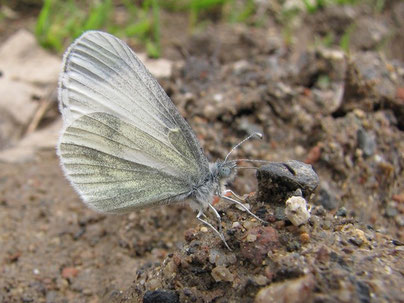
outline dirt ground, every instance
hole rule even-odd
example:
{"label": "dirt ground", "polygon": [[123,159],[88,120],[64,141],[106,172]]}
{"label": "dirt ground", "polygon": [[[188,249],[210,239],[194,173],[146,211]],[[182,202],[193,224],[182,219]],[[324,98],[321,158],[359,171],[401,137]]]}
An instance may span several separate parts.
{"label": "dirt ground", "polygon": [[[373,12],[366,5],[332,8],[304,17],[292,36],[292,44],[287,44],[280,25],[269,20],[265,27],[250,27],[243,25],[213,24],[190,36],[181,35],[181,22],[171,24],[163,34],[164,56],[177,62],[172,77],[159,81],[195,131],[210,161],[223,159],[232,146],[254,131],[262,132],[265,139],[248,141],[232,157],[278,161],[295,159],[312,165],[319,177],[319,186],[310,201],[311,219],[302,226],[295,226],[284,216],[284,205],[265,195],[255,195],[257,184],[254,170],[242,170],[230,187],[241,193],[252,193],[248,202],[254,212],[270,223],[262,224],[237,208],[222,201],[216,205],[223,218],[223,228],[232,251],[228,251],[217,236],[205,230],[187,205],[175,205],[138,211],[123,215],[102,215],[86,208],[64,177],[54,149],[39,150],[31,160],[18,163],[0,163],[0,302],[393,302],[403,302],[404,250],[404,38],[404,2],[391,1],[383,12]],[[313,35],[331,32],[339,38],[353,20],[356,25],[351,35],[351,51],[347,54],[336,47],[315,43]],[[1,30],[3,36],[10,35],[10,30]],[[22,21],[16,28],[28,25]]]}

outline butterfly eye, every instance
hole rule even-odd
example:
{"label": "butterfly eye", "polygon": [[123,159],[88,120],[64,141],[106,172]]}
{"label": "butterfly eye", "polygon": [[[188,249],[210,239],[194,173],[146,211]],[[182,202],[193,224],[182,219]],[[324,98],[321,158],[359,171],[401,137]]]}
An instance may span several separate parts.
{"label": "butterfly eye", "polygon": [[231,173],[231,169],[228,167],[222,167],[220,170],[219,175],[220,173],[220,177],[224,178],[229,177]]}

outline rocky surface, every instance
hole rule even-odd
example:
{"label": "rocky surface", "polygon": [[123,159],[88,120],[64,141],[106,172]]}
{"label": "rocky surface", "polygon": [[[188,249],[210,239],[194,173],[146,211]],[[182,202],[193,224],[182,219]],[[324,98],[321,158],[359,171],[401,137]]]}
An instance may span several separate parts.
{"label": "rocky surface", "polygon": [[[404,137],[403,133],[404,77],[402,22],[403,3],[391,0],[382,12],[375,12],[363,6],[329,8],[302,17],[291,38],[287,40],[281,26],[271,19],[260,28],[243,25],[211,24],[198,34],[181,39],[187,55],[183,58],[171,44],[172,37],[182,37],[183,26],[162,35],[173,70],[171,76],[159,80],[195,131],[210,161],[224,158],[231,147],[253,132],[263,132],[264,140],[249,140],[232,154],[233,159],[260,159],[274,162],[271,167],[259,169],[240,169],[237,178],[228,186],[244,197],[251,211],[268,223],[262,223],[234,205],[221,201],[214,202],[222,218],[222,228],[232,251],[228,250],[217,236],[204,226],[199,225],[192,210],[185,204],[143,210],[120,216],[104,216],[87,209],[63,177],[54,149],[58,125],[58,116],[53,94],[43,88],[55,86],[58,77],[38,86],[32,73],[27,81],[29,88],[41,89],[41,94],[19,90],[8,93],[17,93],[29,117],[20,121],[11,102],[0,103],[6,110],[0,110],[0,302],[287,302],[401,302],[403,285],[404,215]],[[317,43],[313,37],[331,32],[337,42],[355,21],[349,53],[342,51],[337,44]],[[0,88],[13,88],[5,82],[15,80],[0,76]],[[10,28],[18,27],[15,21],[6,30],[0,26],[0,33],[12,35]],[[276,19],[276,7],[268,7],[269,17]],[[241,166],[253,166],[259,162],[240,161]],[[3,48],[9,37],[1,37]],[[291,197],[300,201],[286,204]],[[304,210],[302,198],[308,203]]]}

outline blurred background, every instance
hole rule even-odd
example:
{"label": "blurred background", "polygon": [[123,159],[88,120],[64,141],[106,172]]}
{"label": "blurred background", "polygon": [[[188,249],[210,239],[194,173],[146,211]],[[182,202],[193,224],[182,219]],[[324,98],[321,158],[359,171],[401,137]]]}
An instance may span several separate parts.
{"label": "blurred background", "polygon": [[[350,41],[357,25],[353,18],[354,12],[365,4],[370,13],[382,13],[392,8],[397,1],[377,0],[225,0],[147,0],[143,1],[129,0],[116,1],[112,0],[77,1],[71,0],[64,1],[52,0],[1,0],[1,31],[6,33],[16,27],[25,23],[34,33],[41,46],[52,51],[60,53],[71,40],[77,37],[84,31],[91,29],[102,29],[120,37],[136,38],[136,41],[146,49],[149,56],[160,57],[162,50],[162,37],[170,37],[169,33],[172,28],[177,27],[182,29],[182,35],[187,35],[202,30],[209,24],[221,22],[232,24],[240,23],[253,27],[267,27],[269,23],[276,23],[281,27],[284,43],[293,44],[294,35],[301,27],[303,22],[309,22],[322,11],[329,9],[333,9],[337,6],[346,8],[346,24],[334,24],[334,19],[328,19],[308,37],[312,43],[323,44],[327,46],[335,45],[341,47],[344,51],[348,51],[351,45]],[[373,43],[377,44],[379,48],[383,48],[389,40],[378,26],[369,24],[368,31],[374,31]],[[394,17],[399,20],[401,11],[396,11]],[[372,42],[368,41],[368,48]]]}
{"label": "blurred background", "polygon": [[[313,273],[309,280],[302,280],[306,292],[277,291],[277,302],[285,302],[284,294],[294,294],[295,302],[343,302],[402,301],[402,250],[404,238],[404,1],[398,0],[98,0],[89,1],[56,0],[0,0],[0,302],[116,302],[140,302],[146,290],[170,288],[185,302],[266,302],[255,298],[261,289]],[[255,243],[244,242],[248,233],[262,227],[250,222],[240,211],[220,202],[217,206],[224,218],[223,224],[235,249],[233,253],[222,250],[218,239],[209,233],[202,232],[193,212],[184,205],[144,210],[120,216],[104,216],[87,209],[63,176],[54,150],[62,126],[57,105],[57,83],[64,51],[83,31],[100,29],[118,36],[129,44],[157,79],[195,131],[210,161],[222,159],[232,147],[248,135],[258,131],[264,134],[264,140],[250,140],[234,152],[233,157],[279,161],[295,159],[312,165],[321,180],[318,189],[310,203],[313,208],[310,224],[297,228],[271,207],[271,201],[263,201],[261,212],[271,220],[270,227],[280,234],[276,248],[255,250]],[[241,194],[253,194],[258,188],[254,170],[243,170],[229,186]],[[236,229],[232,223],[238,219],[244,229]],[[257,212],[259,203],[252,204],[252,211]],[[212,276],[214,266],[220,273]]]}

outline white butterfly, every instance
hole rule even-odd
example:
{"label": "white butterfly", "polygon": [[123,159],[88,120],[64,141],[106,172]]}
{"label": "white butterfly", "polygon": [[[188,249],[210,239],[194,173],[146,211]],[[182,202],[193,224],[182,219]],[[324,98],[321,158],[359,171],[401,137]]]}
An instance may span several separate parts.
{"label": "white butterfly", "polygon": [[228,247],[223,234],[201,217],[206,217],[203,211],[209,208],[214,212],[220,223],[220,216],[211,204],[214,194],[245,207],[242,203],[224,195],[228,192],[235,193],[224,189],[225,182],[234,176],[237,165],[237,161],[227,161],[229,154],[223,162],[209,163],[191,127],[179,113],[170,99],[158,83],[150,74],[126,43],[107,33],[96,31],[88,31],[76,40],[69,48],[64,56],[63,67],[59,82],[59,107],[63,117],[64,125],[58,146],[58,155],[67,178],[88,206],[100,212],[113,213],[189,200],[192,207],[198,211],[197,219],[213,228]]}

